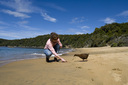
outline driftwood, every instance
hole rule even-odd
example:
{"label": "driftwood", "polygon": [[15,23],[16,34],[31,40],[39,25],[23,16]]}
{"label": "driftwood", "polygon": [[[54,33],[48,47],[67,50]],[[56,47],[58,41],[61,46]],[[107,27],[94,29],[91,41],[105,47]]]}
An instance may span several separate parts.
{"label": "driftwood", "polygon": [[81,60],[82,58],[84,62],[84,59],[87,59],[89,55],[88,53],[83,53],[81,54],[74,54],[74,56],[77,56],[81,58]]}

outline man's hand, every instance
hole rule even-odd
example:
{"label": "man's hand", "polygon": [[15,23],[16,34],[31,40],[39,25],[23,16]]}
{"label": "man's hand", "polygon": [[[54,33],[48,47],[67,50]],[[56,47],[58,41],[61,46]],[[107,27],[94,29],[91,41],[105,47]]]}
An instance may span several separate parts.
{"label": "man's hand", "polygon": [[62,48],[62,46],[59,47]]}
{"label": "man's hand", "polygon": [[62,60],[61,58],[62,62],[68,62],[62,58]]}

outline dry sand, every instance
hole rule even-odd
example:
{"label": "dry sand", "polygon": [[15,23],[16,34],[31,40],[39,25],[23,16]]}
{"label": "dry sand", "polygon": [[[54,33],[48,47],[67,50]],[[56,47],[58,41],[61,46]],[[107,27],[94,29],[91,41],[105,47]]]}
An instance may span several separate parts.
{"label": "dry sand", "polygon": [[[109,47],[102,47],[98,48],[80,48],[75,50],[75,51],[63,56],[61,56],[69,62],[65,63],[60,62],[62,61],[57,62],[53,62],[49,63],[45,62],[45,59],[41,58],[39,59],[25,60],[13,62],[8,64],[1,67],[0,68],[0,85],[128,85],[128,47],[115,47],[113,48]],[[86,59],[84,62],[78,57],[74,57],[72,56],[76,53],[90,53],[90,54],[87,61]],[[50,58],[51,60],[54,58]]]}

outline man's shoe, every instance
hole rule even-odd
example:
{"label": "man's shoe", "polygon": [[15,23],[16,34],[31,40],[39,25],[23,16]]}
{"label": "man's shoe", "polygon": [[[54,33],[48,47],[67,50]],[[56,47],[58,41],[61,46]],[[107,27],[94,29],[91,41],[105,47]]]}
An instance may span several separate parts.
{"label": "man's shoe", "polygon": [[54,61],[58,62],[57,58],[54,57]]}
{"label": "man's shoe", "polygon": [[46,58],[46,62],[49,62],[49,58],[47,56]]}

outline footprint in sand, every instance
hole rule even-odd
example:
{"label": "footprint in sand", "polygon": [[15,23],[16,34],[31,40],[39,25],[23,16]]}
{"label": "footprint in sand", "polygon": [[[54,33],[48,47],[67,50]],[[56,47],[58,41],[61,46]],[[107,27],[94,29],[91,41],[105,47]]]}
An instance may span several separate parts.
{"label": "footprint in sand", "polygon": [[93,69],[89,69],[87,70],[91,73],[95,73],[91,70]]}
{"label": "footprint in sand", "polygon": [[128,85],[128,83],[124,84],[122,85]]}
{"label": "footprint in sand", "polygon": [[118,68],[113,68],[112,71],[113,69],[112,73],[112,77],[113,76],[115,81],[117,82],[121,81],[121,78],[122,70]]}

